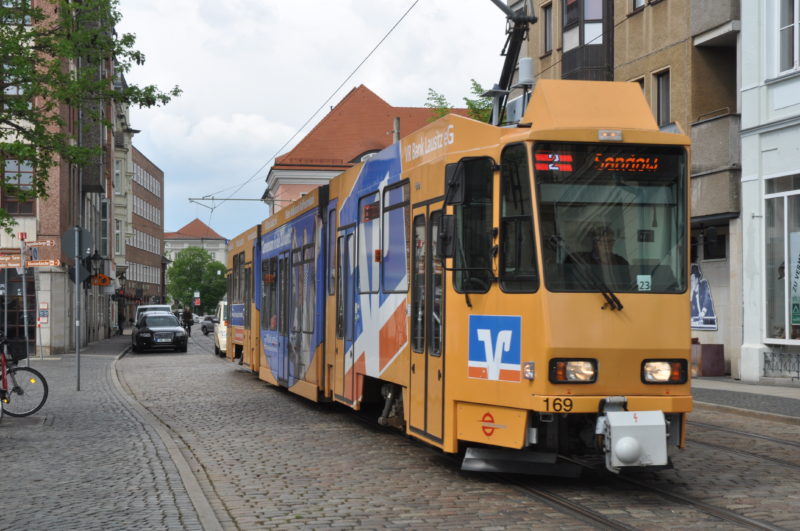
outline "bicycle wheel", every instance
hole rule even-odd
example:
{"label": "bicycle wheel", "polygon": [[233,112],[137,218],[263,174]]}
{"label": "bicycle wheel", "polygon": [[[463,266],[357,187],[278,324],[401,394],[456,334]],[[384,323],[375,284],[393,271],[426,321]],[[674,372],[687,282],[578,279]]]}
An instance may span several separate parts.
{"label": "bicycle wheel", "polygon": [[8,379],[9,387],[6,401],[2,405],[3,410],[10,416],[21,417],[33,414],[43,406],[48,396],[48,386],[46,380],[37,370],[27,367],[13,367],[8,372]]}

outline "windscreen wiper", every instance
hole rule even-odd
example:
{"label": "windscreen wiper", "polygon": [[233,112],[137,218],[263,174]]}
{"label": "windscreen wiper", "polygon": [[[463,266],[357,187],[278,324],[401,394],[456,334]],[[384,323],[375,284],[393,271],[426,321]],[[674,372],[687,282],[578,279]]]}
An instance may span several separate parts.
{"label": "windscreen wiper", "polygon": [[584,286],[598,290],[602,295],[607,303],[601,309],[608,307],[612,310],[622,311],[623,305],[619,299],[602,280],[591,274],[590,264],[577,254],[568,255],[578,264],[586,268],[576,268],[576,271],[582,272],[578,275],[583,282]]}

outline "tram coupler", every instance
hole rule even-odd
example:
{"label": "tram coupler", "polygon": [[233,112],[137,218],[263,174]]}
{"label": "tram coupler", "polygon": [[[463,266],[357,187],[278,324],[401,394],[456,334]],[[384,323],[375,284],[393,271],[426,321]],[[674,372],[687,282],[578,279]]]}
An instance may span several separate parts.
{"label": "tram coupler", "polygon": [[619,473],[622,467],[638,467],[663,466],[668,464],[667,449],[667,430],[665,417],[663,411],[627,411],[627,401],[625,397],[618,396],[606,398],[601,402],[595,432],[605,456],[606,468],[613,473]]}

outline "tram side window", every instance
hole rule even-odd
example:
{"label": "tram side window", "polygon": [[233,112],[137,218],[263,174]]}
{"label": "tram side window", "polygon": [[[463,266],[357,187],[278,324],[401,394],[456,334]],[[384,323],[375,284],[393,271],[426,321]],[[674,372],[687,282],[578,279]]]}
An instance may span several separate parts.
{"label": "tram side window", "polygon": [[344,237],[340,236],[337,241],[337,258],[336,265],[337,269],[336,276],[337,280],[336,317],[336,334],[337,338],[343,338],[344,330],[344,288],[343,284],[346,271],[343,271],[343,262],[345,254],[344,241]]}
{"label": "tram side window", "polygon": [[268,326],[269,330],[277,330],[278,326],[278,318],[277,316],[279,311],[277,295],[278,291],[277,258],[271,258],[269,261],[269,278],[271,281],[268,286],[269,295],[268,293],[269,322]]}
{"label": "tram side window", "polygon": [[269,284],[268,278],[269,272],[269,263],[267,259],[261,262],[260,272],[261,294],[260,307],[261,305],[260,324],[261,331],[268,329],[270,308],[269,307],[269,298],[268,294]]}
{"label": "tram side window", "polygon": [[429,354],[436,356],[440,356],[442,352],[443,326],[442,304],[443,292],[443,266],[440,260],[437,259],[433,250],[436,249],[442,215],[441,211],[431,212],[430,221],[430,238],[429,254],[431,306],[429,329]]}
{"label": "tram side window", "polygon": [[250,329],[251,327],[250,321],[252,300],[252,268],[243,268],[244,282],[243,281],[244,289],[243,297],[244,307],[244,329]]}
{"label": "tram side window", "polygon": [[507,292],[535,292],[539,282],[536,261],[536,252],[534,236],[530,176],[525,146],[517,143],[505,149],[501,159],[500,200],[500,288]]}
{"label": "tram side window", "polygon": [[384,195],[383,224],[383,247],[381,261],[382,291],[386,293],[406,293],[408,289],[408,264],[409,242],[408,226],[407,222],[409,218],[409,186],[407,182],[400,186],[385,190]]}
{"label": "tram side window", "polygon": [[271,292],[275,283],[275,279],[271,269],[271,260],[263,260],[261,267],[261,285],[262,283],[261,298],[261,326],[262,330],[268,330],[270,327],[270,320],[273,310],[271,298]]}
{"label": "tram side window", "polygon": [[493,200],[493,162],[490,158],[467,159],[461,162],[465,173],[465,202],[455,207],[456,244],[454,281],[455,289],[460,292],[486,293],[489,289],[493,278],[492,271],[492,260],[493,232],[492,222]]}
{"label": "tram side window", "polygon": [[363,258],[358,261],[359,267],[359,292],[364,293],[374,293],[378,292],[379,263],[375,261],[375,250],[380,249],[380,197],[378,193],[374,193],[361,198],[359,202],[360,216],[360,223],[358,229],[359,240],[358,245],[358,254]]}
{"label": "tram side window", "polygon": [[413,262],[412,307],[411,339],[412,349],[416,352],[424,352],[425,326],[424,314],[425,302],[425,268],[426,238],[425,215],[419,215],[414,218],[413,227]]}
{"label": "tram side window", "polygon": [[291,332],[298,333],[302,331],[302,325],[303,313],[305,305],[303,304],[304,298],[303,266],[302,249],[296,249],[292,251],[292,286],[291,303],[292,311]]}
{"label": "tram side window", "polygon": [[316,306],[316,294],[314,278],[314,244],[312,243],[303,247],[303,272],[305,288],[304,289],[305,297],[303,303],[304,308],[303,319],[303,326],[302,328],[304,333],[312,333],[314,328],[314,322]]}
{"label": "tram side window", "polygon": [[336,275],[335,253],[336,229],[336,212],[335,208],[329,211],[328,216],[328,225],[327,229],[328,233],[327,241],[328,259],[328,277],[327,282],[328,288],[327,295],[334,295],[335,291]]}

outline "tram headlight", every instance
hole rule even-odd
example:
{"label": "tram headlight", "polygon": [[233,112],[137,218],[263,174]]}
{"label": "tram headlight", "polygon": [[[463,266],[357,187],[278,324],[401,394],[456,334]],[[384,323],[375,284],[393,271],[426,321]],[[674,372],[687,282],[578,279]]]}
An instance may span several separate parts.
{"label": "tram headlight", "polygon": [[553,383],[592,383],[596,381],[597,377],[597,361],[593,359],[552,359],[550,362],[550,381]]}
{"label": "tram headlight", "polygon": [[642,370],[641,375],[643,383],[668,384],[684,384],[687,380],[687,364],[686,360],[644,360],[642,364]]}

